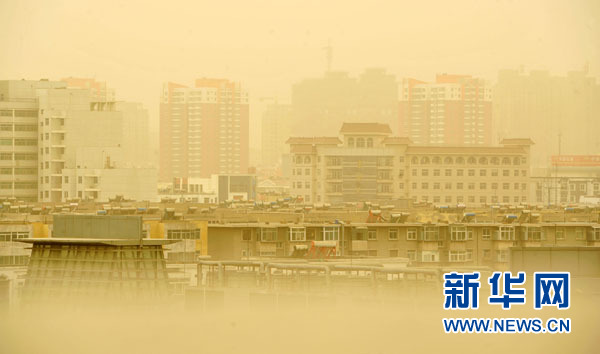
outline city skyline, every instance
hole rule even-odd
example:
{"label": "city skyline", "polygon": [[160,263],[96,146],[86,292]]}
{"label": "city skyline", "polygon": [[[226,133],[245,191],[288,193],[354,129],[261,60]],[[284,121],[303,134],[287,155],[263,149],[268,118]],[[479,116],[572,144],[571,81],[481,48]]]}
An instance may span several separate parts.
{"label": "city skyline", "polygon": [[[259,3],[271,10],[261,15],[255,14],[250,4],[236,4],[236,9],[249,16],[230,15],[227,4],[212,4],[210,16],[200,7],[191,6],[187,11],[175,11],[187,7],[180,3],[155,5],[138,13],[136,3],[120,4],[119,11],[108,11],[110,7],[96,8],[86,2],[68,2],[56,4],[20,1],[0,3],[0,19],[7,35],[0,38],[3,50],[10,55],[0,57],[3,79],[57,79],[70,76],[93,77],[109,82],[128,100],[142,102],[149,110],[153,133],[158,134],[158,107],[154,103],[160,95],[160,86],[164,81],[185,82],[193,77],[212,76],[243,82],[251,94],[250,130],[252,148],[260,148],[260,97],[277,96],[282,103],[291,93],[291,85],[305,78],[321,76],[327,69],[327,52],[324,48],[331,39],[332,53],[331,69],[347,71],[354,75],[369,67],[383,67],[397,77],[417,77],[428,81],[438,73],[467,74],[493,81],[501,68],[544,69],[558,75],[582,68],[588,62],[592,76],[598,77],[600,58],[598,16],[600,9],[596,1],[556,2],[534,1],[523,3],[503,1],[406,4],[375,3],[370,5],[346,2],[343,7],[305,3],[290,12],[285,4]],[[243,31],[224,28],[215,35],[211,28],[218,28],[232,16]],[[131,18],[139,18],[138,27],[129,28]],[[173,19],[162,16],[176,12],[181,18]],[[38,60],[40,48],[44,50],[44,60]],[[441,15],[454,12],[457,17]],[[367,22],[371,26],[354,26]]]}

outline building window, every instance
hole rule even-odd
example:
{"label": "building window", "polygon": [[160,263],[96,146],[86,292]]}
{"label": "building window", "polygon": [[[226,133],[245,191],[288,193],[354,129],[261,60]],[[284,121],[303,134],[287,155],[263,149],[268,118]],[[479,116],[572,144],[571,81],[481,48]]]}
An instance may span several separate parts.
{"label": "building window", "polygon": [[275,228],[261,228],[260,231],[260,241],[263,242],[273,242],[277,241],[277,229]]}
{"label": "building window", "polygon": [[290,241],[295,242],[306,241],[306,229],[303,227],[291,227],[289,230],[289,237]]}
{"label": "building window", "polygon": [[486,171],[485,169],[481,169],[480,171],[480,175],[481,177],[485,177],[486,175]]}
{"label": "building window", "polygon": [[491,238],[491,229],[489,228],[483,228],[482,231],[482,240],[490,240]]}
{"label": "building window", "polygon": [[200,229],[169,229],[171,230],[167,230],[167,239],[179,240],[192,239],[200,239]]}
{"label": "building window", "polygon": [[497,261],[500,262],[508,262],[508,250],[497,250]]}
{"label": "building window", "polygon": [[339,227],[323,227],[323,240],[326,241],[338,241],[339,239]]}
{"label": "building window", "polygon": [[373,147],[373,139],[371,138],[367,138],[367,147],[369,148]]}
{"label": "building window", "polygon": [[407,231],[407,235],[406,239],[410,241],[418,240],[417,239],[417,229],[415,228],[408,228]]}
{"label": "building window", "polygon": [[449,251],[449,262],[463,262],[467,260],[467,252],[465,251]]}
{"label": "building window", "polygon": [[457,183],[457,188],[458,190],[462,190],[463,188],[463,183]]}
{"label": "building window", "polygon": [[398,229],[394,228],[390,228],[388,232],[389,240],[398,240]]}
{"label": "building window", "polygon": [[491,251],[488,249],[483,249],[482,255],[484,260],[489,260],[491,255]]}
{"label": "building window", "polygon": [[585,234],[583,229],[579,227],[577,227],[575,231],[576,239],[577,240],[585,240]]}
{"label": "building window", "polygon": [[348,146],[350,147],[354,147],[354,139],[355,138],[351,137],[349,138],[348,139]]}
{"label": "building window", "polygon": [[497,239],[504,241],[514,241],[515,239],[515,230],[513,226],[500,226],[499,229],[499,238]]}
{"label": "building window", "polygon": [[540,241],[544,239],[544,237],[542,233],[541,227],[526,227],[525,230],[524,240]]}
{"label": "building window", "polygon": [[592,241],[600,241],[600,228],[593,228],[592,239]]}
{"label": "building window", "polygon": [[422,176],[428,176],[428,169],[422,169]]}
{"label": "building window", "polygon": [[364,138],[357,138],[357,140],[356,147],[359,148],[363,148],[365,147],[365,143]]}
{"label": "building window", "polygon": [[434,169],[433,172],[433,176],[440,176],[440,170],[438,169]]}
{"label": "building window", "polygon": [[462,177],[464,174],[464,170],[460,169],[459,169],[455,172],[457,172],[457,176],[460,177]]}
{"label": "building window", "polygon": [[467,231],[465,226],[452,226],[451,229],[451,240],[454,241],[466,241],[467,237]]}
{"label": "building window", "polygon": [[247,229],[243,229],[245,230],[242,230],[242,241],[251,241],[252,237],[251,236],[251,230]]}
{"label": "building window", "polygon": [[433,226],[424,226],[424,240],[427,241],[435,241],[439,240],[439,227]]}
{"label": "building window", "polygon": [[560,228],[558,229],[556,229],[556,234],[555,236],[556,240],[565,240],[565,238],[564,229]]}
{"label": "building window", "polygon": [[438,262],[439,260],[439,252],[437,251],[422,251],[422,262]]}
{"label": "building window", "polygon": [[375,230],[368,230],[368,232],[367,236],[368,240],[377,240],[377,231]]}
{"label": "building window", "polygon": [[411,261],[416,261],[417,257],[416,250],[407,250],[407,258]]}

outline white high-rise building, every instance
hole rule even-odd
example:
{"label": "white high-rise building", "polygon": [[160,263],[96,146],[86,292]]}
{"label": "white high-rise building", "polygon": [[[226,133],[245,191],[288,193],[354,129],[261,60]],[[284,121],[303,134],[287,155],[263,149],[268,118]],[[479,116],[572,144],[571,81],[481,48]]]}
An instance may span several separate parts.
{"label": "white high-rise building", "polygon": [[0,198],[13,198],[24,201],[36,201],[38,193],[38,110],[37,91],[41,89],[55,89],[67,87],[64,82],[42,80],[38,81],[28,80],[6,80],[0,82]]}
{"label": "white high-rise building", "polygon": [[39,201],[58,202],[74,199],[105,201],[118,195],[135,200],[157,200],[157,168],[151,165],[149,156],[147,112],[137,104],[112,101],[93,101],[98,97],[98,93],[86,88],[69,88],[39,90],[39,165]]}

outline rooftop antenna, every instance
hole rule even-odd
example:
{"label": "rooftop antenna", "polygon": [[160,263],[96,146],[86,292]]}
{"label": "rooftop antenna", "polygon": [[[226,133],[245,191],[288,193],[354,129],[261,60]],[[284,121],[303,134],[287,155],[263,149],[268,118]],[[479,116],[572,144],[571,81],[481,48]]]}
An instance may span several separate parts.
{"label": "rooftop antenna", "polygon": [[326,51],[327,69],[327,72],[331,71],[332,57],[332,49],[331,39],[328,39],[328,45],[322,48]]}

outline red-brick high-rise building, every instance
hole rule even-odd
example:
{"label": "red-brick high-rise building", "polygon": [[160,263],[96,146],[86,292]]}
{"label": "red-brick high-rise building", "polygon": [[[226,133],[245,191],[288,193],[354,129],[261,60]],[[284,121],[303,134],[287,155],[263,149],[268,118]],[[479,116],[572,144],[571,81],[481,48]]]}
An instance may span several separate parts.
{"label": "red-brick high-rise building", "polygon": [[400,94],[399,119],[400,135],[409,137],[417,144],[481,145],[492,145],[492,111],[491,88],[484,80],[465,75],[454,75],[442,74],[436,76],[436,81],[432,83],[411,79],[403,79]]}
{"label": "red-brick high-rise building", "polygon": [[212,174],[225,174],[248,173],[249,129],[249,116],[248,93],[241,89],[240,84],[223,79],[202,78],[196,80],[194,86],[190,87],[170,82],[163,85],[160,108],[160,182],[171,182],[173,178],[208,177]]}

